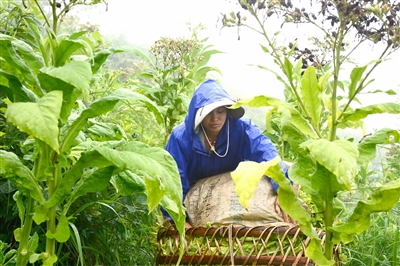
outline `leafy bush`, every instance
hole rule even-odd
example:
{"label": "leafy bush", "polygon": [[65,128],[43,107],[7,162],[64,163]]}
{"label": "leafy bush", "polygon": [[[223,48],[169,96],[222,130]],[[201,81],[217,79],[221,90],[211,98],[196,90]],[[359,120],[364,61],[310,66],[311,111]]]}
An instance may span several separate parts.
{"label": "leafy bush", "polygon": [[[94,33],[92,39],[85,37],[83,32],[77,32],[70,35],[57,36],[60,19],[67,9],[81,2],[75,1],[63,5],[59,14],[57,3],[53,2],[51,20],[47,17],[39,3],[35,2],[32,7],[38,9],[46,25],[45,27],[31,14],[21,19],[21,27],[29,33],[18,38],[0,33],[0,46],[2,65],[0,71],[0,88],[9,101],[3,116],[21,131],[29,135],[33,149],[23,154],[23,158],[10,151],[0,149],[0,174],[11,182],[16,189],[13,198],[16,202],[21,227],[14,229],[14,236],[18,244],[18,251],[14,254],[17,265],[24,265],[41,261],[45,266],[68,260],[61,251],[64,242],[73,245],[80,263],[84,265],[84,248],[90,248],[90,244],[83,247],[81,233],[74,223],[82,209],[74,209],[74,203],[83,196],[92,200],[88,194],[99,195],[111,186],[121,192],[116,199],[105,203],[109,209],[100,209],[104,216],[111,218],[110,208],[120,218],[117,198],[138,193],[147,196],[147,205],[150,213],[162,204],[174,219],[182,235],[185,217],[182,204],[182,195],[179,176],[174,160],[164,149],[151,147],[140,142],[131,141],[117,125],[96,121],[96,117],[106,113],[121,101],[137,101],[157,111],[157,106],[144,96],[126,89],[118,89],[101,97],[88,101],[87,97],[93,78],[110,54],[121,51],[100,46],[96,40],[98,35]],[[120,236],[125,221],[113,218],[116,231],[114,241]],[[89,229],[79,228],[89,237],[91,233]],[[85,218],[98,219],[97,212]],[[97,260],[105,258],[92,251]],[[104,227],[104,234],[113,232]]]}

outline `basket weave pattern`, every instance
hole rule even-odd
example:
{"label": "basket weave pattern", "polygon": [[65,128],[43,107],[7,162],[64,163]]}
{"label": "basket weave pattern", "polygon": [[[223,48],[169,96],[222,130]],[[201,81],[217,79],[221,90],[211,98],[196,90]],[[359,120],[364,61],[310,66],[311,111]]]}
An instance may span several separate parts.
{"label": "basket weave pattern", "polygon": [[[194,227],[186,230],[184,248],[184,254],[180,265],[314,265],[313,261],[304,255],[305,249],[309,243],[310,239],[304,235],[296,225],[285,226],[270,225],[251,227],[229,225],[231,226],[226,226],[206,228],[202,227]],[[158,240],[159,248],[157,258],[157,265],[175,265],[179,257],[179,247],[180,241],[178,231],[173,227],[163,229],[158,232]],[[325,235],[323,231],[318,232],[323,244]]]}

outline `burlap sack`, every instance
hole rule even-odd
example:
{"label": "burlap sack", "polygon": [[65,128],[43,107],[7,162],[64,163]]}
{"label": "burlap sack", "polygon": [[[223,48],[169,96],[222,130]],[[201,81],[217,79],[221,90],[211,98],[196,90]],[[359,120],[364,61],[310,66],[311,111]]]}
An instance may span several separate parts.
{"label": "burlap sack", "polygon": [[266,178],[261,179],[252,197],[249,202],[247,209],[243,208],[239,202],[238,197],[235,191],[235,184],[231,177],[230,172],[228,172],[203,179],[194,184],[186,195],[184,202],[187,210],[189,221],[192,226],[205,226],[210,223],[215,226],[219,226],[233,224],[238,224],[250,227],[274,223],[283,223],[283,219],[275,210],[275,202],[277,198],[277,194],[273,190],[271,182]]}

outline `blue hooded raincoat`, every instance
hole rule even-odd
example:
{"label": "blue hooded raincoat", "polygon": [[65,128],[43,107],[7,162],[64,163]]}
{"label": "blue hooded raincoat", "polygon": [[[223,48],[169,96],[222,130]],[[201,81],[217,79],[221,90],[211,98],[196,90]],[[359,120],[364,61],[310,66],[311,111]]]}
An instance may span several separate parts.
{"label": "blue hooded raincoat", "polygon": [[[229,149],[227,155],[222,158],[213,153],[208,152],[194,130],[194,122],[197,110],[205,105],[228,98],[231,99],[227,92],[214,80],[207,80],[196,89],[193,95],[185,121],[174,129],[167,144],[166,149],[173,157],[177,163],[178,168],[181,178],[184,199],[192,183],[201,179],[222,173],[235,170],[239,163],[243,161],[254,161],[258,162],[267,161],[279,156],[275,147],[269,138],[262,134],[258,127],[248,118],[243,117],[236,119],[229,115],[229,110],[227,119],[224,126],[219,134],[215,147],[218,154],[225,154],[228,144],[228,133],[229,135]],[[287,177],[287,169],[282,162],[281,165]],[[277,191],[278,186],[271,180],[275,191]],[[228,122],[229,124],[229,133],[228,130]]]}

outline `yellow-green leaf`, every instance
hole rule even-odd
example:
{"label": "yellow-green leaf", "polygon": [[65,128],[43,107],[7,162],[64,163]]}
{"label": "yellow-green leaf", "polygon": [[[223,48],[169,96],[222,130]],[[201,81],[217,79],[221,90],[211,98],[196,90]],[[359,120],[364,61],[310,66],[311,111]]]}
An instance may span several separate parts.
{"label": "yellow-green leaf", "polygon": [[305,108],[307,112],[310,117],[311,122],[315,129],[319,128],[320,113],[322,108],[321,97],[321,92],[319,87],[315,67],[308,67],[305,71],[302,78],[301,82],[302,86],[301,85],[302,92]]}
{"label": "yellow-green leaf", "polygon": [[359,153],[357,147],[353,144],[347,141],[341,140],[329,141],[325,139],[319,139],[317,140],[309,140],[303,143],[302,146],[306,147],[310,152],[313,158],[317,161],[323,166],[335,175],[346,187],[349,191],[351,188],[351,182],[356,174],[358,170],[357,165],[357,160]]}
{"label": "yellow-green leaf", "polygon": [[271,97],[262,95],[244,100],[239,101],[230,107],[237,108],[243,105],[256,108],[259,107],[268,106],[281,107],[286,109],[290,111],[292,119],[293,124],[303,133],[308,135],[313,138],[317,138],[315,131],[311,127],[306,119],[290,104],[278,99]]}
{"label": "yellow-green leaf", "polygon": [[370,214],[377,212],[385,212],[390,210],[398,203],[400,196],[400,179],[397,179],[378,188],[372,193],[370,197],[366,200],[359,201],[353,213],[347,222],[344,224],[333,227],[331,230],[335,232],[333,241],[337,243],[341,242],[345,244],[351,242],[353,239],[353,237],[361,233],[369,228],[370,224]]}
{"label": "yellow-green leaf", "polygon": [[277,157],[272,160],[265,162],[260,163],[256,162],[248,161],[239,163],[238,167],[231,173],[232,178],[235,184],[235,191],[239,198],[239,202],[244,208],[248,208],[248,203],[254,192],[260,180],[265,174],[266,170],[271,166],[280,162],[280,158]]}
{"label": "yellow-green leaf", "polygon": [[52,91],[46,94],[35,103],[25,102],[19,102],[11,104],[7,109],[5,115],[8,121],[17,126],[20,130],[33,136],[43,141],[56,151],[59,152],[59,139],[58,141],[59,132],[58,121],[60,117],[62,102],[62,91]]}

